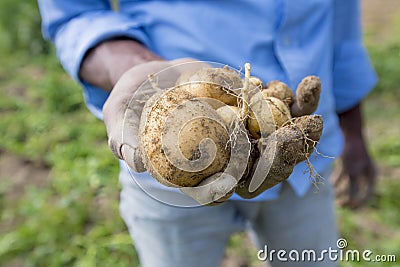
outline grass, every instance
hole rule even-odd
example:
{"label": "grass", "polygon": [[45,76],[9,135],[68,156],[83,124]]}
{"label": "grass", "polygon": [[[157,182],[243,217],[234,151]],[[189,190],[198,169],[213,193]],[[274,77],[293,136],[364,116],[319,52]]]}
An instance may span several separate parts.
{"label": "grass", "polygon": [[1,150],[14,153],[34,164],[50,167],[50,178],[44,188],[39,188],[28,181],[23,194],[18,198],[16,203],[7,203],[7,193],[12,190],[12,183],[0,183],[1,217],[1,226],[8,231],[0,230],[0,265],[4,266],[8,262],[17,260],[24,266],[123,266],[137,262],[131,241],[118,213],[118,165],[107,146],[104,126],[87,111],[82,100],[80,88],[67,77],[53,57],[41,58],[37,60],[27,59],[16,62],[11,56],[7,61],[9,68],[0,69],[0,75],[11,78],[1,81],[0,105],[1,109],[0,133],[2,137],[0,144]]}
{"label": "grass", "polygon": [[[34,166],[49,170],[49,177],[42,186],[28,180],[24,183],[22,193],[15,193],[15,181],[9,178],[0,180],[0,266],[138,266],[137,256],[130,238],[118,212],[118,165],[107,146],[104,126],[87,111],[83,102],[80,88],[65,75],[53,54],[33,57],[29,53],[18,51],[10,54],[0,49],[2,63],[0,67],[0,153],[12,153]],[[348,240],[350,249],[369,249],[378,254],[395,254],[400,259],[400,221],[398,195],[400,184],[400,140],[400,105],[400,47],[398,40],[389,40],[386,44],[367,43],[374,64],[380,77],[378,88],[367,98],[364,108],[370,150],[380,169],[380,176],[376,195],[369,206],[357,211],[338,208],[338,219],[341,235]],[[253,266],[257,266],[255,250],[248,242],[243,233],[233,235],[226,254],[236,256]],[[341,267],[369,265],[364,263],[343,262]],[[400,18],[393,23],[400,26]],[[380,266],[376,262],[370,266]],[[396,266],[388,264],[381,266]]]}
{"label": "grass", "polygon": [[[400,142],[398,138],[400,131],[400,108],[399,104],[400,98],[400,48],[398,35],[392,35],[383,43],[378,43],[367,35],[366,43],[380,80],[376,88],[366,100],[363,107],[365,118],[366,132],[369,142],[370,151],[379,168],[379,177],[376,195],[368,206],[359,211],[355,212],[344,209],[338,209],[340,228],[343,236],[350,240],[352,247],[362,250],[368,249],[377,254],[392,254],[397,256],[397,263],[364,263],[346,263],[341,266],[399,266],[400,256],[400,232],[398,226],[400,222],[399,210],[400,206],[397,197],[400,186]],[[393,32],[397,32],[400,28],[400,12],[395,16],[391,27]]]}

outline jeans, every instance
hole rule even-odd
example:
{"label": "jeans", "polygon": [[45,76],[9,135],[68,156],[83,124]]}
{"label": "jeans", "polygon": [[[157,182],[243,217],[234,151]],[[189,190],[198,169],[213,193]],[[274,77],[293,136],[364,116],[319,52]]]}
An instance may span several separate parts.
{"label": "jeans", "polygon": [[[270,201],[228,201],[220,205],[211,207],[206,206],[200,207],[184,208],[166,205],[154,199],[145,193],[137,186],[128,173],[121,172],[120,179],[123,186],[120,203],[120,212],[128,228],[143,267],[161,267],[165,266],[178,267],[208,267],[219,266],[223,257],[225,249],[231,235],[235,232],[247,230],[259,248],[264,250],[267,245],[269,251],[284,249],[288,252],[295,249],[301,254],[301,250],[312,249],[319,251],[331,247],[336,249],[337,232],[334,208],[334,196],[332,186],[326,181],[317,188],[312,187],[304,197],[298,197],[288,183],[284,182],[278,199]],[[269,264],[274,267],[279,266],[338,266],[335,262],[330,261],[327,256],[325,261],[321,262],[300,261],[296,262],[283,262],[274,257]]]}

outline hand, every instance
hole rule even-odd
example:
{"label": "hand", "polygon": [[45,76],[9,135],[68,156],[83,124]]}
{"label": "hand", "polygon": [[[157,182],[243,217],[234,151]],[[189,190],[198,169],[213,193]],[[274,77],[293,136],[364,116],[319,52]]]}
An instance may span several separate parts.
{"label": "hand", "polygon": [[[159,90],[153,85],[149,79],[149,75],[157,73],[167,68],[177,64],[193,61],[192,59],[180,59],[172,61],[151,61],[134,66],[123,74],[114,87],[103,108],[104,121],[106,126],[110,148],[115,156],[125,161],[130,168],[136,172],[141,172],[145,171],[139,151],[138,135],[140,119],[143,107],[148,99]],[[163,77],[158,77],[156,82],[158,87],[164,89],[173,86],[180,73],[172,69],[163,73]]]}
{"label": "hand", "polygon": [[[109,145],[115,156],[125,161],[130,168],[137,172],[141,172],[145,171],[139,150],[139,140],[138,136],[140,120],[143,107],[150,97],[159,91],[174,86],[178,77],[184,72],[195,70],[205,66],[204,63],[194,62],[193,59],[180,59],[172,61],[153,61],[137,65],[124,73],[114,87],[103,109],[104,119],[106,126],[109,139]],[[181,188],[181,191],[194,199],[199,203],[203,205],[211,205],[220,203],[226,201],[234,192],[237,180],[228,174],[217,173],[203,180],[197,187]],[[148,76],[152,74],[157,74],[150,78]],[[193,62],[189,64],[183,64],[183,63]]]}
{"label": "hand", "polygon": [[84,58],[80,68],[79,75],[82,79],[90,84],[108,91],[112,90],[116,83],[125,72],[136,65],[152,61],[162,61],[163,59],[149,50],[144,46],[136,41],[132,40],[119,38],[115,39],[107,40],[99,44],[92,49],[88,51]]}
{"label": "hand", "polygon": [[332,180],[335,186],[337,198],[340,205],[354,209],[363,206],[370,198],[374,192],[376,181],[376,170],[366,148],[365,141],[361,138],[355,138],[347,137],[339,168],[332,174]]}
{"label": "hand", "polygon": [[345,143],[343,153],[341,159],[341,164],[337,170],[332,175],[332,181],[335,185],[337,198],[340,205],[354,209],[360,207],[366,203],[373,194],[374,192],[376,180],[376,170],[368,153],[366,144],[363,137],[362,116],[360,104],[343,113],[339,114],[340,125],[344,136]]}
{"label": "hand", "polygon": [[[115,156],[125,161],[130,168],[137,172],[145,171],[138,148],[138,129],[143,106],[150,97],[160,89],[171,87],[183,71],[192,71],[206,66],[202,63],[189,64],[180,68],[171,68],[154,78],[153,85],[149,80],[149,75],[158,73],[160,71],[177,64],[193,61],[193,59],[182,59],[171,61],[164,61],[141,44],[133,40],[119,38],[101,43],[88,52],[82,63],[79,75],[85,81],[93,85],[108,91],[112,91],[103,108],[103,113],[111,150]],[[215,174],[205,180],[197,187],[182,191],[202,204],[216,203],[224,201],[233,194],[233,190],[228,190],[236,186],[236,181],[228,175]],[[229,192],[223,194],[220,192]]]}
{"label": "hand", "polygon": [[232,196],[235,191],[237,183],[237,179],[227,173],[217,173],[203,180],[198,186],[194,187],[187,187],[179,189],[184,193],[189,196],[198,202],[199,204],[204,205],[212,206],[220,204],[228,200]]}
{"label": "hand", "polygon": [[270,188],[287,179],[288,179],[294,168],[298,163],[305,160],[310,156],[314,149],[316,144],[319,140],[322,133],[323,125],[322,118],[316,115],[298,117],[294,119],[291,124],[281,127],[266,138],[261,138],[258,143],[258,151],[260,151],[260,155],[251,169],[250,174],[244,177],[240,182],[236,190],[239,195],[244,198],[253,198]]}

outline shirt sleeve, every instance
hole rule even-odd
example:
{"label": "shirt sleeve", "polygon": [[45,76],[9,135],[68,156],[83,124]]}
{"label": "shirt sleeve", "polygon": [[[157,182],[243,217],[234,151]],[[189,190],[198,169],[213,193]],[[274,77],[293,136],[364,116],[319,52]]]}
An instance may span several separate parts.
{"label": "shirt sleeve", "polygon": [[58,57],[62,65],[68,74],[82,85],[85,101],[90,111],[97,117],[102,119],[102,107],[107,98],[110,93],[98,88],[90,85],[84,81],[79,79],[79,71],[81,63],[87,51],[95,46],[102,41],[115,37],[125,37],[134,39],[145,44],[148,42],[146,36],[142,30],[143,23],[138,18],[120,12],[116,12],[112,9],[108,0],[38,0],[42,21],[42,30],[44,37],[54,43]]}
{"label": "shirt sleeve", "polygon": [[113,37],[128,37],[146,43],[146,39],[145,35],[141,30],[141,22],[137,19],[122,13],[113,11],[108,0],[71,0],[67,1],[51,0],[39,0],[39,6],[42,18],[42,30],[44,36],[55,44],[56,50],[61,63],[65,69],[75,80],[79,80],[78,74],[81,62],[86,52],[100,42]]}
{"label": "shirt sleeve", "polygon": [[360,102],[373,88],[377,82],[377,77],[365,48],[362,42],[362,36],[360,10],[360,4],[358,0],[335,0],[334,29],[334,59],[333,66],[333,90],[336,106],[336,110],[339,114],[351,108]]}

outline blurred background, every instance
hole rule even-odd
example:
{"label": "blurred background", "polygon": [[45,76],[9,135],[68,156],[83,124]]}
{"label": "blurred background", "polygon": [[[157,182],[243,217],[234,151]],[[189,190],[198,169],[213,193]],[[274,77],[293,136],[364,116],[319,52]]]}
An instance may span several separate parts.
{"label": "blurred background", "polygon": [[[80,89],[64,72],[56,59],[53,47],[42,39],[40,28],[40,19],[36,3],[32,0],[0,0],[0,266],[14,267],[21,266],[138,266],[137,256],[130,238],[118,212],[119,187],[117,178],[118,165],[107,146],[104,125],[89,113],[84,106]],[[337,207],[341,236],[347,239],[349,249],[370,250],[375,254],[396,255],[398,263],[388,263],[342,262],[340,266],[400,266],[400,203],[398,195],[400,186],[400,0],[362,0],[365,43],[369,51],[380,80],[374,92],[370,94],[363,107],[370,150],[379,168],[379,179],[376,194],[366,207],[355,211]],[[260,266],[256,256],[256,250],[245,234],[236,234],[229,242],[223,267],[246,266]]]}

